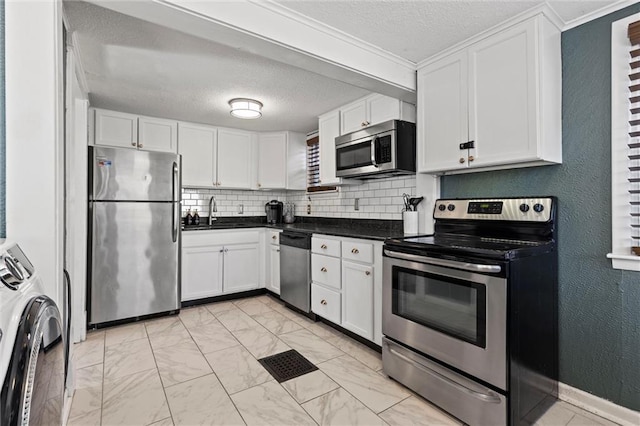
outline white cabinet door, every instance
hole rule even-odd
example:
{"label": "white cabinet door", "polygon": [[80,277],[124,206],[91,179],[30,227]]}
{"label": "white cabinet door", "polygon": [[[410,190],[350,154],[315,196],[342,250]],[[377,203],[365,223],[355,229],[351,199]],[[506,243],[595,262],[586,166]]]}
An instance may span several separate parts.
{"label": "white cabinet door", "polygon": [[182,156],[182,185],[190,187],[201,187],[210,188],[215,187],[216,180],[216,171],[217,129],[212,127],[189,124],[190,123],[179,123],[178,127],[179,141],[179,152]]}
{"label": "white cabinet door", "polygon": [[319,118],[319,139],[320,161],[320,182],[322,186],[332,185],[336,185],[340,183],[340,178],[336,178],[336,165],[335,142],[335,138],[340,135],[340,113],[336,111],[327,115],[324,115]]}
{"label": "white cabinet door", "polygon": [[135,115],[105,110],[95,109],[95,133],[94,144],[99,145],[133,148],[137,148],[138,138],[138,117]]}
{"label": "white cabinet door", "polygon": [[372,125],[381,123],[390,120],[401,118],[401,101],[397,99],[382,95],[377,95],[368,99],[368,110],[369,114],[367,120]]}
{"label": "white cabinet door", "polygon": [[139,117],[138,122],[139,131],[138,148],[148,151],[153,151],[177,153],[177,122],[175,121],[146,117]]}
{"label": "white cabinet door", "polygon": [[467,167],[467,150],[460,151],[460,143],[469,142],[468,125],[468,83],[467,52],[463,51],[452,55],[444,59],[419,70],[418,75],[418,92],[417,159],[419,172],[436,172],[459,169]]}
{"label": "white cabinet door", "polygon": [[370,340],[373,340],[374,323],[374,283],[373,266],[360,264],[342,260],[342,321],[341,325],[345,328],[357,334]]}
{"label": "white cabinet door", "polygon": [[259,269],[260,261],[259,256],[260,252],[259,248],[259,244],[240,244],[236,245],[228,245],[224,247],[224,279],[223,290],[225,294],[239,292],[259,288]]}
{"label": "white cabinet door", "polygon": [[251,178],[255,176],[252,170],[255,166],[254,157],[254,143],[251,133],[237,130],[227,129],[218,129],[218,147],[217,170],[218,177],[217,181],[220,188],[232,188],[249,189],[255,186]]}
{"label": "white cabinet door", "polygon": [[469,138],[476,141],[475,149],[469,150],[469,167],[489,166],[498,164],[513,163],[538,159],[537,134],[537,86],[538,76],[536,60],[536,40],[535,21],[530,20],[477,43],[469,47],[469,72],[472,77],[469,94],[470,111]]}
{"label": "white cabinet door", "polygon": [[340,134],[343,135],[366,127],[369,123],[367,119],[368,115],[367,106],[367,102],[363,100],[346,106],[340,109]]}
{"label": "white cabinet door", "polygon": [[215,296],[222,294],[222,278],[223,246],[182,247],[182,301],[193,300]]}
{"label": "white cabinet door", "polygon": [[285,189],[287,181],[287,134],[283,132],[275,133],[263,133],[259,135],[258,146],[258,188],[263,189]]}
{"label": "white cabinet door", "polygon": [[270,265],[269,270],[269,278],[268,289],[277,294],[280,294],[280,245],[271,244],[269,247],[269,261]]}

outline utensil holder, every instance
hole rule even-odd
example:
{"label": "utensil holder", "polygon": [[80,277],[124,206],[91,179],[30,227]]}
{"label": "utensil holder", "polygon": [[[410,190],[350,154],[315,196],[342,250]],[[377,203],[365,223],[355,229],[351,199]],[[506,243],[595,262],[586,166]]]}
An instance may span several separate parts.
{"label": "utensil holder", "polygon": [[418,234],[418,213],[420,212],[414,211],[403,211],[403,220],[404,234]]}

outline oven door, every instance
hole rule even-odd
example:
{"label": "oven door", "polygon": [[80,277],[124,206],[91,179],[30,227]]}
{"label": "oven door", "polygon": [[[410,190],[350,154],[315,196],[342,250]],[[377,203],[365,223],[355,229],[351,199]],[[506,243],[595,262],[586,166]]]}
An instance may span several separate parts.
{"label": "oven door", "polygon": [[352,141],[346,142],[336,145],[336,177],[354,177],[382,172],[394,169],[396,166],[395,151],[395,143],[396,131],[388,131]]}
{"label": "oven door", "polygon": [[506,340],[507,318],[507,280],[503,278],[504,264],[473,263],[420,256],[385,250],[383,269],[383,293],[382,330],[384,335],[502,389],[507,390]]}

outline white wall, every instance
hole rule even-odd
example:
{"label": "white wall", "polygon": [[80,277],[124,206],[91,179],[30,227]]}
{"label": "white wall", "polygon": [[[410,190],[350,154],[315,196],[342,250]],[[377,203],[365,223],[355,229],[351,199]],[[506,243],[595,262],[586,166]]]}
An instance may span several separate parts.
{"label": "white wall", "polygon": [[7,238],[18,242],[35,265],[44,282],[47,294],[58,303],[62,298],[62,249],[63,245],[62,224],[63,201],[62,120],[62,36],[61,3],[55,0],[43,0],[36,2],[7,1],[5,10],[6,34],[5,56],[6,74],[6,228]]}

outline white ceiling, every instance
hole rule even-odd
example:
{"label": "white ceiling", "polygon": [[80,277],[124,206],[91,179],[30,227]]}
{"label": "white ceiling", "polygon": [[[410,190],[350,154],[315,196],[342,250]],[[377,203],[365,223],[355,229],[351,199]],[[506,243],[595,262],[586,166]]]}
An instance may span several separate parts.
{"label": "white ceiling", "polygon": [[[65,9],[71,29],[75,32],[90,94],[90,101],[92,106],[134,113],[257,131],[286,130],[308,132],[317,129],[317,116],[367,94],[363,89],[251,53],[202,39],[90,4],[76,1],[65,1]],[[397,0],[278,0],[281,5],[408,60],[418,62],[505,20],[544,2],[527,0],[496,1],[418,0],[413,1]],[[617,1],[549,1],[566,23]],[[235,97],[250,97],[264,102],[263,117],[258,120],[240,120],[230,116],[227,101]]]}

